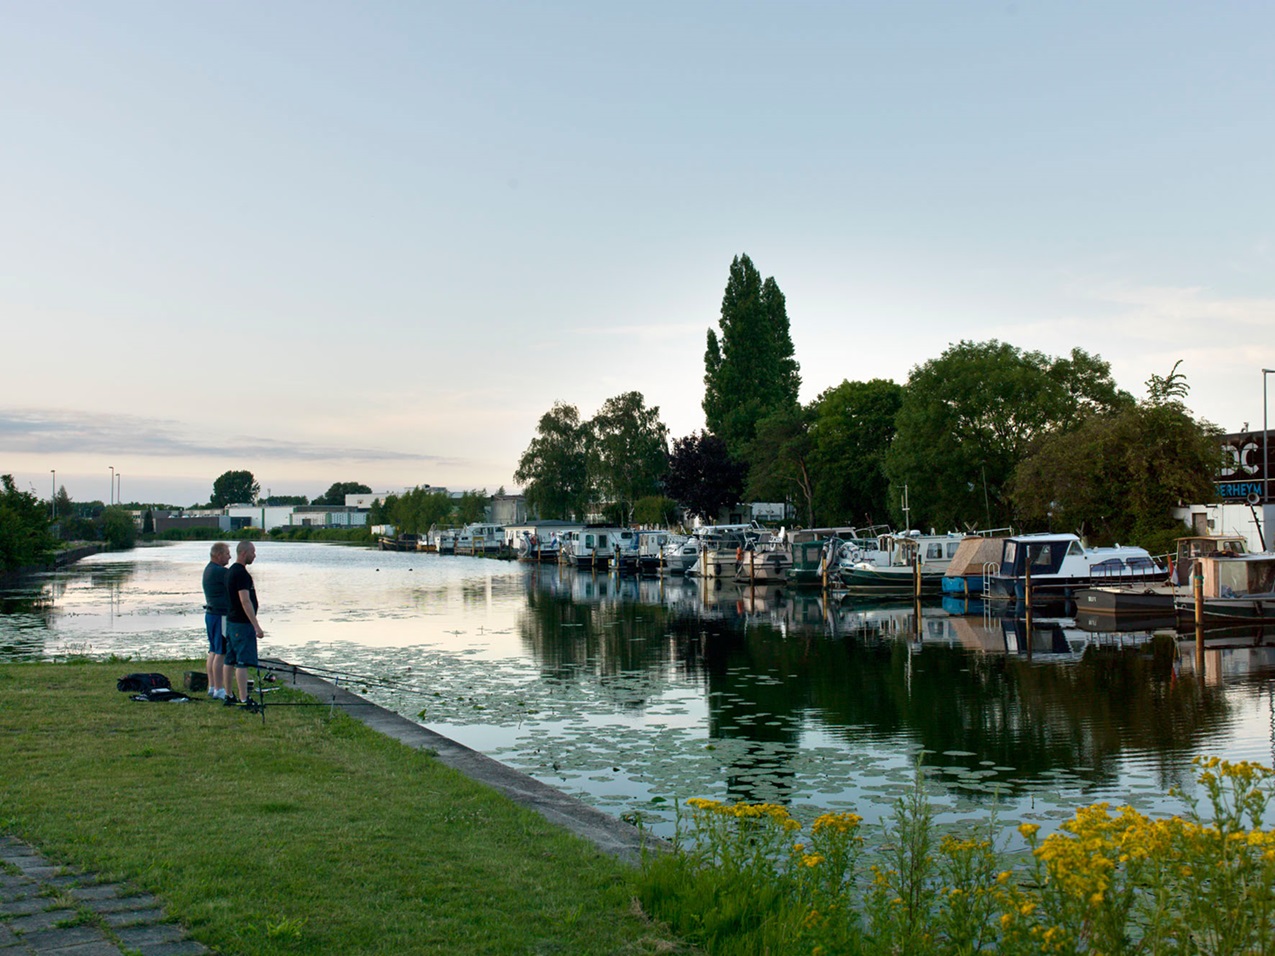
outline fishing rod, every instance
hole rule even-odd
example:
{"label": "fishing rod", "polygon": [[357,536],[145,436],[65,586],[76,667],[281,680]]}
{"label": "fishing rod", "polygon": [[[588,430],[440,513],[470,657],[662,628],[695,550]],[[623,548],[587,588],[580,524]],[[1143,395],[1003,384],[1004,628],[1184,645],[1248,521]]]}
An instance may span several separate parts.
{"label": "fishing rod", "polygon": [[262,665],[261,669],[291,675],[295,679],[297,675],[304,674],[331,681],[339,687],[342,682],[422,693],[426,692],[423,688],[405,683],[394,678],[358,674],[347,670],[330,668],[319,665],[306,665],[288,664],[284,666],[272,666]]}
{"label": "fishing rod", "polygon": [[[377,707],[373,702],[361,700],[337,701],[335,693],[328,701],[294,701],[266,702],[265,694],[279,689],[278,686],[267,688],[262,685],[266,682],[277,683],[276,674],[290,675],[294,686],[299,676],[309,676],[321,679],[332,679],[339,689],[339,676],[334,676],[342,673],[323,668],[312,668],[276,661],[270,663],[260,662],[255,667],[258,679],[256,683],[257,699],[250,697],[243,704],[250,713],[260,713],[264,726],[267,707],[327,707],[333,713],[336,708],[367,707]],[[327,674],[314,673],[313,670],[328,670]],[[376,679],[370,678],[364,683],[377,683]],[[260,679],[263,671],[267,674],[265,680]],[[380,686],[391,686],[385,682]]]}

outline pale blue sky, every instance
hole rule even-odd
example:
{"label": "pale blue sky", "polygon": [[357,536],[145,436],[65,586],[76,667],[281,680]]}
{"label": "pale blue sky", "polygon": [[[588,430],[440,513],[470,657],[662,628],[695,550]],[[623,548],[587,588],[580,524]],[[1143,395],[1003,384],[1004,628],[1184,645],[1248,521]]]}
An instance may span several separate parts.
{"label": "pale blue sky", "polygon": [[590,415],[611,395],[637,389],[678,437],[700,427],[705,331],[716,322],[730,261],[743,251],[785,291],[806,401],[844,379],[895,378],[959,340],[996,338],[1058,355],[1077,345],[1110,360],[1117,382],[1136,395],[1181,357],[1196,413],[1231,430],[1262,424],[1262,367],[1275,367],[1275,209],[1275,6],[1268,3],[342,3],[0,2],[0,311],[7,356],[0,384],[0,469],[47,496],[53,468],[75,499],[107,498],[109,466],[121,472],[124,499],[205,500],[220,471],[248,467],[272,492],[317,495],[335,480],[362,480],[378,490],[427,483],[457,488],[513,486],[512,474],[541,414],[559,399]]}

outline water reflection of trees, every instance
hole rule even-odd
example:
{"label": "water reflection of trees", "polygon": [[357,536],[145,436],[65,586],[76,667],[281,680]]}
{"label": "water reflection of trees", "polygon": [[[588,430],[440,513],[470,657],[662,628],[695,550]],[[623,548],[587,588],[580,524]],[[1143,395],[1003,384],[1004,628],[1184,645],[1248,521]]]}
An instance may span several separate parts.
{"label": "water reflection of trees", "polygon": [[[54,610],[54,588],[57,583],[55,575],[10,576],[3,583],[4,590],[0,591],[0,660],[7,661],[37,660],[43,658],[46,638]],[[66,587],[63,582],[57,593]]]}
{"label": "water reflection of trees", "polygon": [[[956,618],[924,609],[919,623],[912,610],[806,599],[769,599],[761,605],[708,584],[701,593],[686,581],[658,592],[649,581],[554,571],[531,578],[521,636],[549,678],[603,681],[625,675],[660,681],[671,665],[703,686],[709,710],[709,736],[759,745],[756,759],[774,762],[777,754],[798,749],[802,730],[812,724],[845,741],[890,740],[916,744],[943,757],[943,765],[979,769],[982,760],[1013,769],[1018,780],[1063,768],[1097,784],[1114,779],[1125,754],[1154,755],[1163,786],[1175,785],[1182,758],[1225,727],[1229,711],[1222,689],[1177,666],[1177,643],[1173,636],[1099,644],[1054,622],[1041,622],[1029,642],[1017,622]],[[736,769],[746,778],[756,768],[747,756]]]}
{"label": "water reflection of trees", "polygon": [[567,570],[560,575],[556,568],[544,568],[530,578],[525,609],[518,625],[522,641],[540,664],[542,676],[549,681],[597,681],[623,709],[639,709],[654,691],[649,685],[666,682],[671,655],[666,637],[667,608],[658,602],[658,590],[650,591],[650,581],[609,576],[578,575]]}

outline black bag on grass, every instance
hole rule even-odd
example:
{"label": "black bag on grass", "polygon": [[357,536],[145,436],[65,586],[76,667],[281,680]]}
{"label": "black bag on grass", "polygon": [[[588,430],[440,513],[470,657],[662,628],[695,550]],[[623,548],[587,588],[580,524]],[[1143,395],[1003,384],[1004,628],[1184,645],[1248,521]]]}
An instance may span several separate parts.
{"label": "black bag on grass", "polygon": [[171,683],[165,675],[157,673],[131,673],[117,680],[117,690],[122,692],[145,693],[158,688],[171,688]]}

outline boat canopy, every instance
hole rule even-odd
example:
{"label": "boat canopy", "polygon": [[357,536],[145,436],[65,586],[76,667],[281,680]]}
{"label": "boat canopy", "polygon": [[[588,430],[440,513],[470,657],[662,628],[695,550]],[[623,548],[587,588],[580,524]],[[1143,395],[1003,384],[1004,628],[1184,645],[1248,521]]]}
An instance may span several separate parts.
{"label": "boat canopy", "polygon": [[986,565],[996,565],[1002,557],[1003,538],[983,537],[966,537],[960,543],[946,572],[947,577],[960,577],[969,574],[982,575]]}
{"label": "boat canopy", "polygon": [[1071,534],[1059,535],[1042,534],[1017,536],[1005,539],[1003,543],[1001,562],[1001,574],[1020,578],[1026,574],[1028,555],[1030,556],[1032,574],[1058,574],[1064,560],[1069,554],[1084,555],[1085,551],[1077,536]]}

